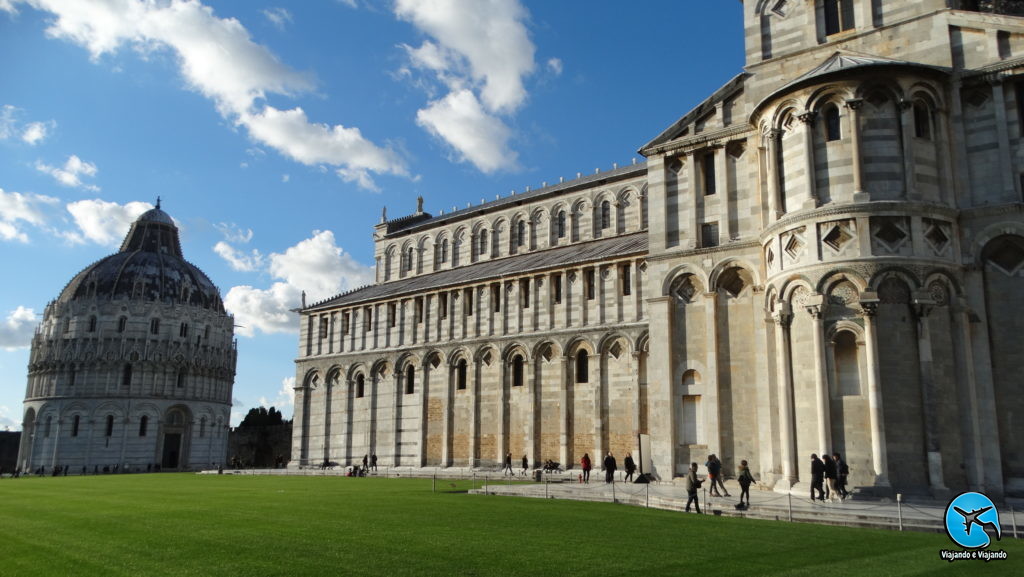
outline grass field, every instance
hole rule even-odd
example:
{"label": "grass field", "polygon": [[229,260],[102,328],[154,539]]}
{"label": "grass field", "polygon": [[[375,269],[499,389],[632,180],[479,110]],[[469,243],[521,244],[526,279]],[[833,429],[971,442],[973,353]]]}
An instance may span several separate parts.
{"label": "grass field", "polygon": [[160,474],[148,475],[6,479],[0,481],[0,575],[240,575],[402,575],[507,576],[626,575],[723,577],[733,575],[879,575],[974,574],[978,569],[1024,575],[1024,545],[1005,539],[994,548],[1008,550],[1009,560],[982,566],[980,562],[947,563],[939,559],[939,549],[952,546],[944,535],[856,529],[693,515],[610,504],[467,495],[468,483],[437,482],[438,493],[431,492],[431,480],[321,477],[253,477]]}

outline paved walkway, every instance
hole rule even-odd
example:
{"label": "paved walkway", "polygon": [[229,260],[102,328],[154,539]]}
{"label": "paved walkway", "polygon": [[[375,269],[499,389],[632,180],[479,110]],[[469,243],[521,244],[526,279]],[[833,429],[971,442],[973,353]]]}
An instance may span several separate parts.
{"label": "paved walkway", "polygon": [[[700,505],[702,514],[847,526],[935,532],[943,532],[946,502],[915,498],[899,503],[894,500],[855,496],[842,502],[811,502],[808,496],[777,493],[758,484],[751,487],[751,506],[745,510],[735,509],[740,489],[736,481],[725,481],[731,497],[711,497],[707,495],[707,486],[700,491]],[[579,483],[578,470],[547,476],[531,470],[532,475],[505,476],[499,471],[474,470],[467,468],[393,468],[381,466],[369,476],[392,478],[436,478],[440,487],[440,480],[472,480],[472,493],[537,498],[545,498],[616,503],[684,512],[687,496],[683,483],[656,482],[651,484],[617,483],[605,484],[603,472],[594,471],[588,484]],[[324,476],[345,476],[345,467],[332,468],[223,470],[225,474]],[[1024,538],[1024,511],[1016,511],[1004,505],[999,510],[1004,537]],[[204,471],[215,475],[218,471]]]}

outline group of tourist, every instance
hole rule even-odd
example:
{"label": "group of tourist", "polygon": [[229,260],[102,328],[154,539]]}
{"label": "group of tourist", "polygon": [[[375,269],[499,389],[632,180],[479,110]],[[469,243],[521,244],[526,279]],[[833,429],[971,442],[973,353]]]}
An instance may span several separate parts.
{"label": "group of tourist", "polygon": [[840,453],[836,452],[831,455],[825,454],[819,459],[818,454],[811,454],[811,488],[810,492],[811,502],[815,500],[815,493],[817,493],[817,499],[822,502],[827,501],[844,500],[850,495],[846,489],[849,467],[842,459]]}

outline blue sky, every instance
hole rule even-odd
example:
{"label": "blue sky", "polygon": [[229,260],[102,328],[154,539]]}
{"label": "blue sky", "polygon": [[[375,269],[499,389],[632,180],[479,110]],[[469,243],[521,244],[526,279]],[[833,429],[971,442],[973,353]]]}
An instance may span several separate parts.
{"label": "blue sky", "polygon": [[297,349],[297,318],[286,310],[298,305],[302,289],[317,300],[372,280],[372,229],[385,205],[391,218],[410,214],[420,194],[432,214],[559,180],[631,162],[637,149],[742,69],[742,2],[561,0],[308,0],[300,2],[141,0],[0,0],[0,258],[6,275],[0,291],[0,428],[19,429],[30,337],[45,306],[80,269],[116,250],[132,219],[161,197],[164,209],[179,222],[185,256],[215,281],[239,327],[234,419],[262,402],[292,414],[289,394]]}

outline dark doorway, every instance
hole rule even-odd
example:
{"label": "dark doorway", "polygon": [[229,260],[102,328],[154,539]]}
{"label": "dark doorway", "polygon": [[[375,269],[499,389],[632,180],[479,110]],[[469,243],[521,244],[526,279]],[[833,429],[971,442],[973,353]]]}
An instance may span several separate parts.
{"label": "dark doorway", "polygon": [[179,465],[179,460],[181,440],[181,434],[177,433],[169,433],[164,436],[162,463],[162,468],[167,469],[177,469]]}

